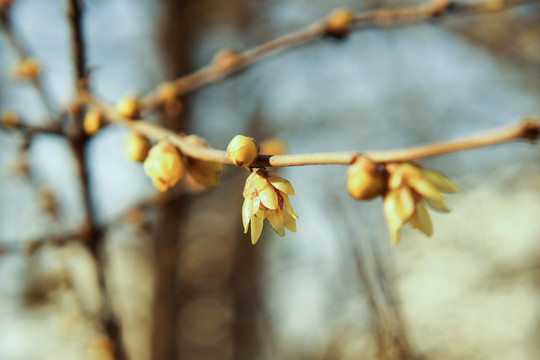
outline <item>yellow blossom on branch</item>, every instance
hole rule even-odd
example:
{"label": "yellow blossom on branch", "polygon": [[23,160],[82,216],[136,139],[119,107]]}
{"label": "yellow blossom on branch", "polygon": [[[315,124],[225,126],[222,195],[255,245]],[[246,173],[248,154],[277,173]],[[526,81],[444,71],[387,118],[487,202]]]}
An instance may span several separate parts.
{"label": "yellow blossom on branch", "polygon": [[399,242],[399,230],[401,226],[408,222],[415,228],[419,230],[429,237],[433,234],[433,226],[426,205],[439,212],[449,212],[450,210],[444,202],[444,197],[443,193],[450,193],[457,192],[457,189],[453,183],[443,175],[435,171],[427,169],[408,163],[401,163],[397,164],[389,164],[385,167],[389,174],[388,185],[388,190],[384,196],[383,205],[383,209],[394,246]]}
{"label": "yellow blossom on branch", "polygon": [[277,233],[281,236],[284,236],[286,228],[293,232],[296,232],[296,220],[298,217],[293,211],[288,196],[295,194],[292,185],[286,180],[276,175],[270,176],[265,169],[256,169],[247,179],[243,194],[245,198],[242,209],[242,217],[244,228],[246,234],[251,223],[251,240],[254,245],[257,242],[261,234],[265,217],[273,229]]}
{"label": "yellow blossom on branch", "polygon": [[150,150],[143,165],[145,173],[150,177],[154,185],[159,191],[164,192],[177,183],[185,172],[185,166],[182,158],[177,148],[168,142],[164,140],[153,147]]}
{"label": "yellow blossom on branch", "polygon": [[[205,186],[216,186],[219,182],[218,175],[222,172],[224,167],[222,163],[201,160],[189,157],[187,157],[188,171],[189,175],[198,183]],[[185,140],[193,144],[204,147],[208,147],[208,146],[205,140],[195,135],[190,135],[185,137]]]}

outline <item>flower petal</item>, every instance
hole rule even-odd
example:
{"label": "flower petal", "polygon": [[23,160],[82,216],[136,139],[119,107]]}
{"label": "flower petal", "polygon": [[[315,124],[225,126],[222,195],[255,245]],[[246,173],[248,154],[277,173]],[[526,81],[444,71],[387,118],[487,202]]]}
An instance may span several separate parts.
{"label": "flower petal", "polygon": [[270,177],[269,176],[268,180],[274,187],[283,192],[286,194],[294,196],[295,194],[294,190],[290,182],[276,175],[274,175]]}
{"label": "flower petal", "polygon": [[434,170],[424,169],[423,172],[425,178],[432,182],[442,192],[450,193],[454,193],[458,191],[458,188],[446,177],[442,174]]}
{"label": "flower petal", "polygon": [[279,209],[275,209],[277,210],[269,210],[265,212],[267,220],[275,232],[281,236],[284,236],[285,234],[283,211]]}
{"label": "flower petal", "polygon": [[242,218],[244,229],[244,233],[247,233],[250,221],[251,215],[252,215],[253,203],[250,199],[246,198],[243,203],[242,210]]}
{"label": "flower petal", "polygon": [[255,178],[250,182],[250,186],[260,192],[261,191],[268,185],[268,183],[267,179],[263,178]]}
{"label": "flower petal", "polygon": [[399,228],[410,219],[414,212],[415,207],[414,198],[411,190],[407,187],[401,187],[400,189],[392,190],[387,193],[383,201],[383,210],[385,215],[392,240],[393,245],[396,245],[399,241]]}
{"label": "flower petal", "polygon": [[284,224],[286,228],[293,232],[296,232],[296,225],[295,218],[287,211],[283,211],[284,220]]}
{"label": "flower petal", "polygon": [[257,213],[251,216],[251,238],[252,244],[256,244],[256,243],[260,237],[261,233],[262,233],[264,216],[263,211],[258,211]]}
{"label": "flower petal", "polygon": [[423,202],[419,202],[417,205],[415,214],[413,216],[410,221],[411,226],[419,230],[429,237],[431,237],[433,233],[433,225],[428,212]]}
{"label": "flower petal", "polygon": [[437,212],[447,213],[451,211],[446,204],[441,200],[442,201],[433,200],[428,198],[424,198],[425,201],[429,206],[431,208],[434,210],[439,211]]}
{"label": "flower petal", "polygon": [[444,200],[444,195],[440,192],[439,188],[430,181],[420,175],[421,176],[412,176],[408,178],[408,183],[417,193],[426,198],[429,198],[433,200],[440,201]]}
{"label": "flower petal", "polygon": [[260,208],[261,202],[259,198],[257,197],[256,196],[253,200],[253,202],[251,214],[252,215],[258,212]]}
{"label": "flower petal", "polygon": [[290,201],[287,195],[283,193],[282,197],[284,201],[284,207],[283,205],[284,212],[290,214],[290,215],[292,218],[297,219],[299,218],[294,212],[290,203]]}
{"label": "flower petal", "polygon": [[270,185],[269,185],[265,187],[259,192],[258,197],[263,205],[267,207],[269,209],[276,209],[278,206],[278,199],[277,194],[274,187]]}

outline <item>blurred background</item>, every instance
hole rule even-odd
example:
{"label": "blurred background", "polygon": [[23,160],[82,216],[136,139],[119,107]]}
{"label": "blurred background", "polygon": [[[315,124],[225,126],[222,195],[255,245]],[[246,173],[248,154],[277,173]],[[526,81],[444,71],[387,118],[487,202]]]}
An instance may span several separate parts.
{"label": "blurred background", "polygon": [[[151,202],[157,195],[141,166],[125,160],[121,146],[128,131],[118,125],[108,126],[90,139],[85,154],[90,167],[90,189],[98,225],[103,231],[106,281],[129,359],[536,359],[540,357],[540,148],[520,142],[421,161],[422,165],[445,172],[461,189],[447,200],[453,211],[448,215],[432,214],[435,234],[429,239],[406,225],[399,246],[391,247],[379,200],[359,203],[347,196],[345,166],[313,166],[278,169],[279,175],[291,181],[297,193],[291,204],[299,216],[298,231],[279,238],[266,224],[261,240],[254,247],[242,230],[241,207],[245,170],[227,167],[218,187],[199,192],[188,192],[163,202]],[[174,130],[201,135],[214,147],[224,149],[235,134],[246,134],[260,140],[276,137],[287,143],[287,153],[391,149],[460,136],[518,121],[522,116],[540,113],[540,3],[534,2],[497,13],[459,16],[400,27],[362,29],[343,41],[327,38],[268,59],[238,75],[183,97],[184,110],[180,116],[155,118]],[[76,241],[60,245],[30,246],[28,240],[51,237],[78,229],[84,219],[81,189],[68,143],[60,136],[38,135],[28,144],[17,131],[0,131],[0,359],[110,359],[113,355],[111,342],[96,316],[103,305],[98,289],[95,265],[86,249]],[[97,97],[111,104],[127,94],[142,95],[165,80],[175,78],[208,64],[216,52],[228,46],[244,50],[320,19],[337,7],[346,6],[357,12],[383,7],[416,5],[397,1],[230,0],[214,1],[86,0],[84,23],[91,87]],[[73,95],[73,66],[63,0],[16,0],[12,10],[13,28],[42,64],[44,84],[58,111],[69,105]],[[11,80],[9,69],[15,58],[4,36],[0,39],[0,112],[12,109],[38,124],[47,116],[30,84]]]}

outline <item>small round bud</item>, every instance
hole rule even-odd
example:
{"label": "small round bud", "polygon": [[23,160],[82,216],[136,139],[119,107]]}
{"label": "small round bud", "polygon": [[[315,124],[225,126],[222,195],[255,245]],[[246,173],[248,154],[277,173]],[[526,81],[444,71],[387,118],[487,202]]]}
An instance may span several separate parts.
{"label": "small round bud", "polygon": [[86,112],[83,122],[83,128],[86,134],[90,136],[93,135],[102,128],[104,124],[104,120],[102,114],[99,110],[95,109],[91,109]]}
{"label": "small round bud", "polygon": [[347,169],[347,188],[351,197],[358,200],[370,200],[384,193],[386,186],[386,181],[384,173],[377,164],[364,157],[360,157]]}
{"label": "small round bud", "polygon": [[275,138],[271,138],[262,142],[261,147],[260,153],[263,155],[280,155],[284,154],[286,150],[286,146],[284,142],[279,139]]}
{"label": "small round bud", "polygon": [[237,135],[232,139],[227,148],[227,154],[231,162],[237,166],[250,166],[256,159],[258,155],[258,146],[252,138],[240,135]]}
{"label": "small round bud", "polygon": [[336,37],[341,38],[345,36],[348,31],[348,27],[354,19],[354,15],[352,11],[348,9],[342,8],[333,11],[328,17],[326,21],[326,29],[327,33]]}
{"label": "small round bud", "polygon": [[143,162],[146,158],[151,147],[151,142],[147,137],[134,132],[129,134],[124,143],[124,153],[127,159],[137,162]]}
{"label": "small round bud", "polygon": [[117,102],[116,108],[119,114],[127,118],[132,119],[137,119],[140,115],[140,103],[136,98],[132,97],[124,97]]}
{"label": "small round bud", "polygon": [[238,50],[229,48],[219,51],[214,57],[212,63],[214,67],[218,70],[223,72],[228,71],[238,66],[242,65],[243,61],[244,61],[243,56]]}
{"label": "small round bud", "polygon": [[151,179],[154,185],[159,191],[164,192],[177,183],[183,175],[185,171],[185,166],[182,158],[177,148],[168,142],[163,140],[152,148],[149,152],[143,166],[145,172]]}
{"label": "small round bud", "polygon": [[12,76],[15,78],[35,78],[39,75],[40,71],[40,63],[34,58],[28,58],[23,60],[17,61],[14,66],[12,72]]}
{"label": "small round bud", "polygon": [[15,112],[11,111],[7,111],[2,114],[2,115],[0,120],[2,124],[3,125],[7,127],[16,127],[20,125],[20,119],[18,115]]}

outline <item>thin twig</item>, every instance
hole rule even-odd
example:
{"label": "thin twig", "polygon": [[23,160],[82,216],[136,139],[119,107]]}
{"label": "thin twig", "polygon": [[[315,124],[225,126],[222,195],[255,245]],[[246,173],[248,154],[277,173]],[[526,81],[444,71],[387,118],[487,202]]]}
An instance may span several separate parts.
{"label": "thin twig", "polygon": [[[534,142],[540,135],[540,118],[528,117],[518,124],[477,134],[465,139],[459,139],[393,150],[375,151],[354,151],[289,155],[260,155],[252,165],[254,167],[274,167],[337,164],[349,165],[360,156],[366,156],[377,163],[402,162],[437,156],[515,141],[522,140]],[[123,118],[114,109],[105,107],[94,100],[94,105],[100,108],[109,120],[119,122],[131,130],[145,135],[157,141],[166,140],[177,146],[184,155],[198,159],[226,164],[232,164],[228,158],[225,151],[197,146],[190,143],[172,131],[155,124],[140,120],[134,121]]]}
{"label": "thin twig", "polygon": [[82,188],[85,222],[88,229],[85,243],[94,260],[102,303],[101,325],[108,336],[113,345],[113,353],[114,359],[119,360],[127,359],[127,354],[123,343],[121,327],[113,308],[110,294],[107,286],[105,274],[105,261],[102,253],[104,234],[96,228],[95,214],[93,210],[90,188],[88,183],[89,177],[89,165],[85,158],[85,153],[88,137],[82,131],[82,119],[83,111],[80,97],[88,91],[88,86],[85,59],[85,46],[82,25],[83,16],[82,7],[82,0],[69,0],[66,12],[69,21],[72,39],[73,62],[75,70],[75,85],[76,93],[72,110],[75,132],[68,137],[76,161],[76,165]]}
{"label": "thin twig", "polygon": [[[510,7],[528,3],[535,3],[539,0],[488,0],[470,3],[446,0],[431,0],[417,6],[392,9],[383,9],[357,14],[349,25],[348,30],[355,31],[371,27],[391,27],[402,26],[423,21],[441,19],[451,16],[484,13],[488,13],[505,10]],[[218,82],[251,66],[260,62],[268,57],[322,38],[328,33],[326,19],[315,22],[305,27],[245,51],[238,53],[238,62],[230,67],[222,68],[211,64],[179,78],[173,82],[177,86],[178,96],[184,95],[207,85]],[[148,110],[154,109],[160,103],[157,99],[157,91],[152,91],[141,98],[141,105]]]}

